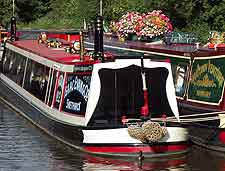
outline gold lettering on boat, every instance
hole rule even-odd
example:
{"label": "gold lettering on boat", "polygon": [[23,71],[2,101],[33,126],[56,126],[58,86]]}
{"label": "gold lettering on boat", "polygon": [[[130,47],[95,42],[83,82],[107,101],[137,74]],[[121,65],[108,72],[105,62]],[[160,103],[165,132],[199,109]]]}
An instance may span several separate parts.
{"label": "gold lettering on boat", "polygon": [[208,74],[207,74],[205,75],[204,75],[203,79],[200,79],[193,83],[193,85],[207,87],[216,87],[216,85],[212,79],[211,81],[208,77]]}
{"label": "gold lettering on boat", "polygon": [[[219,88],[220,87],[222,87],[224,82],[224,78],[222,72],[221,74],[220,68],[210,63],[210,59],[209,62],[206,64],[200,65],[202,66],[198,65],[197,64],[197,68],[195,72],[193,73],[191,83],[192,84],[196,86],[203,87],[216,87],[216,85],[215,80],[217,80]],[[211,79],[209,78],[209,74],[213,76],[215,79]]]}
{"label": "gold lettering on boat", "polygon": [[205,97],[210,97],[211,96],[211,92],[207,91],[203,91],[199,90],[196,92],[196,96]]}

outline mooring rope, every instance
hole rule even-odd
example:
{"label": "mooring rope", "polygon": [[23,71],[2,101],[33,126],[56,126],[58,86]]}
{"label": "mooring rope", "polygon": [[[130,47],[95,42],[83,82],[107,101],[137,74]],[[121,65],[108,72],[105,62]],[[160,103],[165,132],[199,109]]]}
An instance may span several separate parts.
{"label": "mooring rope", "polygon": [[[215,112],[201,113],[185,115],[181,115],[180,118],[180,120],[178,121],[176,117],[159,118],[151,118],[151,120],[155,121],[170,122],[194,122],[212,120],[216,120],[220,119],[218,115],[221,114],[225,114],[225,111],[221,111],[219,112]],[[215,116],[212,115],[217,115]]]}
{"label": "mooring rope", "polygon": [[175,118],[168,118],[170,119],[166,118],[167,119],[161,118],[153,118],[150,120],[155,121],[170,122],[193,122],[204,121],[217,120],[220,118],[217,116],[213,116],[215,117],[206,117],[194,118],[184,119],[180,119],[179,121]]}
{"label": "mooring rope", "polygon": [[203,113],[199,113],[187,115],[180,115],[180,118],[191,117],[201,116],[208,115],[212,115],[225,114],[225,111],[220,111],[218,112],[213,112]]}

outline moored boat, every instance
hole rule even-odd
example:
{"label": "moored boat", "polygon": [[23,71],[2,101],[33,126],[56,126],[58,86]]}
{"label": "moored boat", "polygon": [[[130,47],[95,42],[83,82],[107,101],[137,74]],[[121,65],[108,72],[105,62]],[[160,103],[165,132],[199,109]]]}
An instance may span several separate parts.
{"label": "moored boat", "polygon": [[179,126],[179,124],[165,121],[164,115],[175,116],[179,121],[179,115],[174,88],[170,63],[166,61],[157,62],[137,56],[124,59],[117,57],[104,58],[104,62],[101,62],[99,57],[96,59],[87,54],[83,55],[75,49],[70,53],[64,51],[70,48],[67,43],[55,41],[48,42],[46,37],[43,38],[44,33],[39,40],[27,40],[7,41],[5,47],[3,56],[0,76],[1,98],[9,105],[20,113],[34,124],[42,129],[47,133],[64,143],[89,153],[109,155],[132,156],[138,156],[141,152],[144,156],[153,157],[160,157],[168,155],[180,155],[185,153],[189,150],[188,134],[187,129]]}
{"label": "moored boat", "polygon": [[[213,150],[221,151],[225,151],[225,143],[224,139],[225,131],[224,121],[225,105],[224,84],[225,72],[224,68],[225,54],[223,39],[224,40],[223,33],[221,38],[217,33],[213,32],[214,37],[209,39],[210,42],[206,45],[202,45],[197,42],[195,43],[186,41],[180,37],[165,38],[165,43],[152,43],[128,41],[122,42],[116,40],[106,38],[105,43],[105,49],[108,48],[115,50],[123,50],[129,52],[142,53],[147,57],[157,61],[168,59],[170,59],[171,63],[173,79],[180,113],[181,123],[189,127],[191,140],[197,144]],[[188,36],[189,39],[196,39]],[[168,119],[173,120],[173,118],[166,118]],[[90,44],[92,43],[88,42],[86,43]]]}

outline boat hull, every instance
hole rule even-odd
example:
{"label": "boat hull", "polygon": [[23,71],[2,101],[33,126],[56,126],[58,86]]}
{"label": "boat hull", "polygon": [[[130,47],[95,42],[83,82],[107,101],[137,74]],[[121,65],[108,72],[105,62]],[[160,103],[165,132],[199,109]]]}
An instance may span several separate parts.
{"label": "boat hull", "polygon": [[225,152],[225,128],[221,128],[213,126],[209,126],[210,124],[193,123],[193,124],[189,126],[189,131],[193,133],[190,134],[190,138],[193,143],[202,147],[215,151],[221,152]]}
{"label": "boat hull", "polygon": [[[27,99],[14,89],[2,79],[0,79],[0,85],[1,89],[0,94],[1,99],[9,106],[19,114],[27,119],[36,126],[43,130],[46,133],[58,140],[70,146],[85,152],[94,154],[115,156],[139,156],[141,151],[145,157],[159,157],[170,156],[183,155],[188,151],[190,146],[188,138],[186,134],[183,139],[167,142],[165,141],[153,143],[143,143],[135,139],[131,144],[130,141],[119,143],[114,142],[110,143],[104,142],[107,137],[103,137],[96,142],[84,142],[84,135],[83,131],[87,131],[89,129],[84,126],[66,124],[61,121],[52,118],[40,108]],[[185,128],[178,128],[180,129],[184,129],[184,133],[187,133]],[[119,140],[121,135],[119,133],[118,140]],[[90,131],[94,131],[92,127]],[[101,129],[97,129],[97,131],[101,131]],[[1,73],[0,77],[1,78]]]}

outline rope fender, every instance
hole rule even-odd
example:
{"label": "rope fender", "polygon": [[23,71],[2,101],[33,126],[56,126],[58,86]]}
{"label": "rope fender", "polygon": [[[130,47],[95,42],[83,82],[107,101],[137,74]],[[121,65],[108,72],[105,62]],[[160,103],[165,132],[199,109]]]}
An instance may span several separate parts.
{"label": "rope fender", "polygon": [[159,123],[155,122],[147,121],[140,126],[134,125],[129,126],[128,128],[128,132],[131,137],[139,140],[144,143],[147,143],[156,142],[160,140],[168,133],[166,127],[161,126]]}

